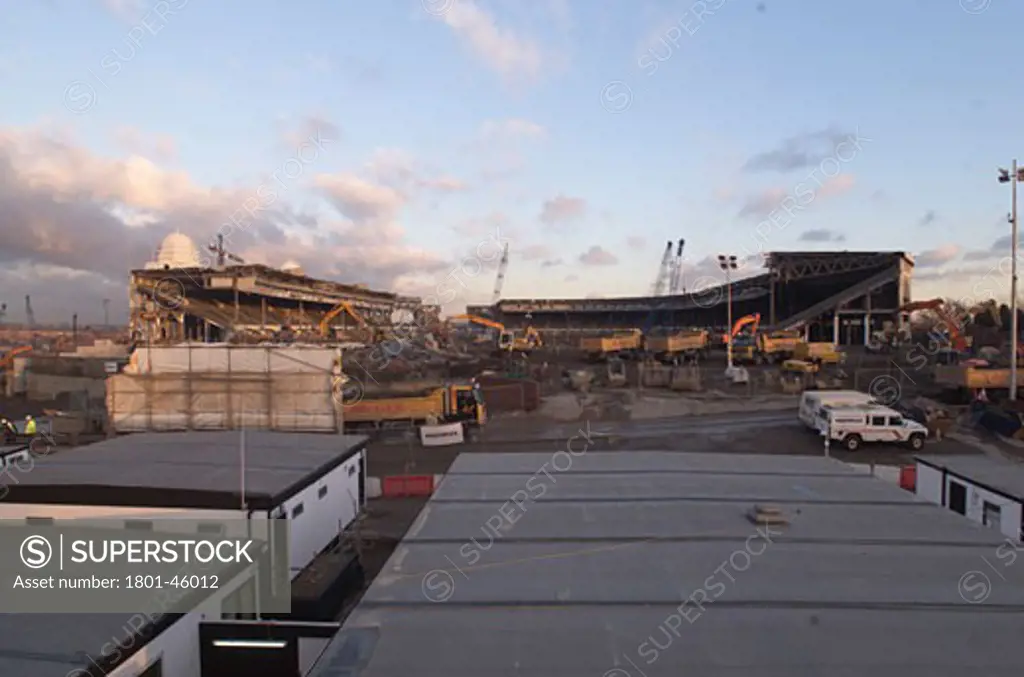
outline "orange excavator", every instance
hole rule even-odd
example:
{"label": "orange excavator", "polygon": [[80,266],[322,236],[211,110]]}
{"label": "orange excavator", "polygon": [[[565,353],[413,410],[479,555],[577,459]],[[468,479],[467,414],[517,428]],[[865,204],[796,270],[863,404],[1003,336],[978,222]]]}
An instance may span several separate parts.
{"label": "orange excavator", "polygon": [[526,328],[522,337],[516,336],[515,332],[507,329],[502,323],[475,315],[461,314],[450,317],[447,321],[463,320],[493,329],[498,332],[498,349],[504,352],[528,352],[542,346],[542,342],[539,332],[530,325]]}
{"label": "orange excavator", "polygon": [[738,335],[747,325],[751,325],[749,334],[752,336],[756,336],[758,329],[760,325],[761,317],[760,313],[754,313],[740,318],[735,322],[729,334],[723,336],[723,344],[728,343]]}
{"label": "orange excavator", "polygon": [[380,338],[379,333],[371,328],[365,319],[355,309],[348,301],[342,301],[323,316],[319,323],[318,328],[322,337],[327,338],[331,337],[331,322],[339,315],[346,312],[362,329],[370,331],[372,335],[372,340],[376,340]]}
{"label": "orange excavator", "polygon": [[9,368],[13,363],[14,359],[16,356],[33,350],[32,346],[25,345],[14,348],[10,350],[0,358],[0,371]]}

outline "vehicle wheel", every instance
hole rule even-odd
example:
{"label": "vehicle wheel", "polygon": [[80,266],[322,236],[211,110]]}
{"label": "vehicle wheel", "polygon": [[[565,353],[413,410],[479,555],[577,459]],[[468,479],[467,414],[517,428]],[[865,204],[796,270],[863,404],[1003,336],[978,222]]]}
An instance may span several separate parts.
{"label": "vehicle wheel", "polygon": [[846,449],[851,452],[856,451],[859,449],[862,443],[862,438],[858,435],[854,434],[848,436],[844,438],[843,443]]}
{"label": "vehicle wheel", "polygon": [[925,443],[925,439],[924,435],[919,433],[911,435],[908,441],[909,447],[915,451],[919,451],[924,447]]}

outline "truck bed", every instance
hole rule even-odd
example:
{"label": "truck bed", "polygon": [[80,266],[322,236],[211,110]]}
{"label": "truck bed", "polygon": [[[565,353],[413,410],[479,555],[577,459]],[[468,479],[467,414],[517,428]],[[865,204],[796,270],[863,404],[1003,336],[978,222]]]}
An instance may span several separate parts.
{"label": "truck bed", "polygon": [[1008,389],[1010,381],[1010,368],[985,368],[965,366],[956,366],[936,365],[935,370],[935,380],[936,384],[951,388],[992,389]]}

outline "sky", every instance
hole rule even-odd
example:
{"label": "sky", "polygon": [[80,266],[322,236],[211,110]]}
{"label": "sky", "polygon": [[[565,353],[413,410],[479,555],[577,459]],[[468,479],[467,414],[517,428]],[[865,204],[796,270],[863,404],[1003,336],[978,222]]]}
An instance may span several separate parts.
{"label": "sky", "polygon": [[10,321],[24,320],[24,295],[30,294],[37,321],[100,323],[107,298],[112,322],[126,317],[128,271],[151,260],[165,235],[179,230],[203,246],[224,234],[227,248],[247,261],[277,266],[295,260],[311,275],[436,299],[449,311],[492,300],[501,247],[510,248],[503,298],[611,297],[650,294],[667,240],[685,239],[683,282],[689,290],[720,281],[716,255],[738,255],[745,275],[761,272],[763,252],[803,250],[899,250],[915,255],[913,296],[1008,296],[1010,188],[996,178],[1014,157],[1024,90],[1012,86],[1020,61],[1015,28],[1024,25],[1024,3],[1007,0],[682,0],[379,0],[375,2],[144,0],[0,0],[0,295]]}

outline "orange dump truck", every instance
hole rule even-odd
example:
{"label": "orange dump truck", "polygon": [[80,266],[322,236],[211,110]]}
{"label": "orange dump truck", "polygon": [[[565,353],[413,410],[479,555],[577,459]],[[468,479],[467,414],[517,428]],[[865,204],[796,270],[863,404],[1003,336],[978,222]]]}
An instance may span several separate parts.
{"label": "orange dump truck", "polygon": [[401,387],[405,384],[396,384],[395,388],[368,390],[357,387],[343,388],[343,417],[345,430],[355,432],[404,424],[410,426],[434,423],[438,424],[460,422],[469,426],[483,425],[486,421],[486,409],[478,383],[465,383],[422,386],[418,388]]}

